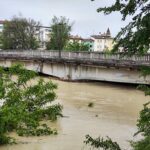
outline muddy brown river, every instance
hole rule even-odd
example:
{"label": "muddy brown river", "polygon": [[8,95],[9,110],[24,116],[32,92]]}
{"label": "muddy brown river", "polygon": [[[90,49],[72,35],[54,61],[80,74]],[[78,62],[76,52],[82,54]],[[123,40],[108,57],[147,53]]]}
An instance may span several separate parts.
{"label": "muddy brown river", "polygon": [[[149,100],[149,97],[145,97],[143,92],[136,89],[135,86],[123,85],[111,83],[92,82],[90,83],[79,83],[65,82],[52,79],[53,82],[58,84],[58,88],[57,93],[58,97],[57,101],[63,105],[63,112],[64,118],[59,118],[57,122],[49,123],[54,128],[58,129],[58,135],[47,136],[37,137],[18,137],[15,133],[11,134],[17,139],[18,143],[19,144],[0,147],[0,150],[88,150],[89,148],[83,142],[85,139],[85,135],[88,134],[92,135],[93,137],[104,136],[108,136],[119,143],[123,149],[129,150],[130,148],[128,140],[134,140],[133,135],[136,131],[136,121],[139,115],[139,112],[142,108],[143,104]],[[91,102],[95,105],[89,109],[88,105]],[[47,81],[51,78],[46,78]]]}

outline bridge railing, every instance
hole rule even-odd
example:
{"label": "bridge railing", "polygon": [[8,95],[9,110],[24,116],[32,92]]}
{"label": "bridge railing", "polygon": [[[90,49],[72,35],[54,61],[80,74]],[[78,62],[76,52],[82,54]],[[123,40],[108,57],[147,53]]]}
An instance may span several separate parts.
{"label": "bridge railing", "polygon": [[[70,59],[87,60],[93,61],[108,60],[117,60],[128,61],[145,62],[150,63],[150,54],[146,54],[142,56],[134,55],[130,57],[121,55],[121,53],[109,54],[104,53],[100,52],[70,52],[62,51],[61,54],[61,58],[64,59]],[[48,51],[30,50],[9,50],[5,51],[3,50],[1,51],[0,52],[0,58],[8,57],[13,58],[19,57],[20,58],[54,58],[59,58],[59,52],[57,51]]]}

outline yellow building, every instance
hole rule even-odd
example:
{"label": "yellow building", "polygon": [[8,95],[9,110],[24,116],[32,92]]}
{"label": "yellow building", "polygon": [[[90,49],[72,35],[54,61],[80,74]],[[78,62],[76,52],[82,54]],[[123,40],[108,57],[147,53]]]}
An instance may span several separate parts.
{"label": "yellow building", "polygon": [[75,42],[82,43],[83,42],[83,38],[82,37],[77,35],[75,36],[71,35],[69,38],[69,42],[73,42],[71,43]]}
{"label": "yellow building", "polygon": [[91,37],[94,41],[94,51],[97,51],[102,52],[107,50],[111,50],[112,49],[114,44],[113,43],[114,40],[111,36],[111,34],[109,28],[108,28],[106,33],[101,34],[101,33],[98,35],[92,35]]}

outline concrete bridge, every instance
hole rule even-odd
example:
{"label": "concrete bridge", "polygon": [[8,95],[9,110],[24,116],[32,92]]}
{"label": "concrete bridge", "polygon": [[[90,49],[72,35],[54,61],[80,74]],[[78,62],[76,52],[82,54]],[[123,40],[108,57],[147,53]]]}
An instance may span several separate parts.
{"label": "concrete bridge", "polygon": [[24,64],[27,69],[36,71],[45,74],[52,76],[57,77],[63,80],[72,80],[70,81],[79,80],[90,80],[107,81],[114,82],[129,83],[146,84],[150,84],[150,75],[145,78],[141,76],[140,70],[141,66],[150,66],[150,53],[140,57],[136,55],[131,57],[123,56],[118,53],[112,55],[104,53],[88,52],[61,52],[61,58],[59,58],[59,51],[41,51],[33,50],[35,51],[30,50],[18,51],[10,50],[8,51],[0,51],[0,66],[8,67],[15,63],[19,62]]}

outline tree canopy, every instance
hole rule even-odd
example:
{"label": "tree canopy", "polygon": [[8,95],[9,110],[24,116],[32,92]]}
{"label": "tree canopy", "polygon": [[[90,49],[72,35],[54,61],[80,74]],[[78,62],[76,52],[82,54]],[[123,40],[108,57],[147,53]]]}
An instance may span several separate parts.
{"label": "tree canopy", "polygon": [[12,20],[4,22],[4,28],[2,34],[2,48],[5,49],[19,49],[23,50],[28,49],[36,49],[38,46],[38,42],[36,37],[35,37],[37,30],[39,27],[40,23],[35,21],[32,19],[28,19],[21,17],[13,17]]}
{"label": "tree canopy", "polygon": [[55,16],[54,16],[52,20],[51,28],[52,30],[50,37],[50,40],[47,45],[47,49],[56,50],[62,50],[66,44],[69,38],[70,32],[72,28],[72,25],[66,17],[62,17],[62,16],[59,18]]}
{"label": "tree canopy", "polygon": [[[12,131],[16,131],[17,132],[19,136],[37,136],[44,135],[57,134],[57,131],[54,130],[47,126],[47,124],[42,124],[41,121],[44,120],[49,120],[53,121],[57,119],[57,117],[62,115],[61,114],[62,106],[59,104],[52,104],[52,102],[56,99],[56,95],[54,90],[57,88],[57,85],[52,83],[51,81],[47,82],[46,82],[42,79],[38,79],[36,78],[36,74],[35,72],[26,70],[22,65],[18,64],[13,66],[8,69],[7,69],[0,67],[0,123],[0,145],[2,144],[6,144],[12,142],[12,138],[8,137],[8,133]],[[31,80],[37,82],[31,84]]]}
{"label": "tree canopy", "polygon": [[[129,15],[132,19],[130,23],[128,24],[123,28],[121,30],[118,34],[115,39],[116,43],[113,49],[113,51],[118,51],[120,46],[121,47],[122,47],[124,52],[128,53],[129,55],[136,54],[143,54],[147,52],[150,48],[150,0],[115,0],[115,1],[111,6],[107,7],[102,7],[97,9],[98,12],[102,12],[106,15],[110,14],[114,12],[119,12],[122,16],[122,20],[125,21]],[[91,0],[93,1],[95,0]]]}
{"label": "tree canopy", "polygon": [[68,42],[64,48],[64,50],[69,51],[89,51],[90,49],[90,45],[88,44],[76,42]]}
{"label": "tree canopy", "polygon": [[[127,16],[132,16],[132,21],[125,27],[119,32],[115,39],[117,42],[113,49],[113,51],[117,51],[120,47],[122,47],[125,54],[130,54],[128,55],[137,54],[141,54],[139,55],[146,53],[150,48],[150,1],[148,0],[115,0],[115,3],[113,4],[109,7],[98,8],[97,11],[99,12],[103,12],[107,15],[112,13],[113,12],[119,12],[122,16],[122,20],[126,20]],[[148,104],[144,104],[144,108],[140,112],[140,116],[137,122],[137,124],[138,132],[134,134],[136,135],[135,136],[141,133],[142,137],[140,140],[136,141],[130,141],[133,150],[149,150],[150,148],[150,102],[146,103]],[[120,146],[115,142],[113,142],[108,136],[107,139],[106,139],[99,137],[95,139],[94,140],[91,136],[87,135],[86,138],[85,143],[93,147],[94,148],[100,148],[106,150],[121,150]],[[150,68],[146,67],[142,67],[141,69],[141,73],[143,77],[145,77],[150,74]],[[150,95],[150,90],[149,86],[141,85],[138,88],[144,91],[146,95]]]}

